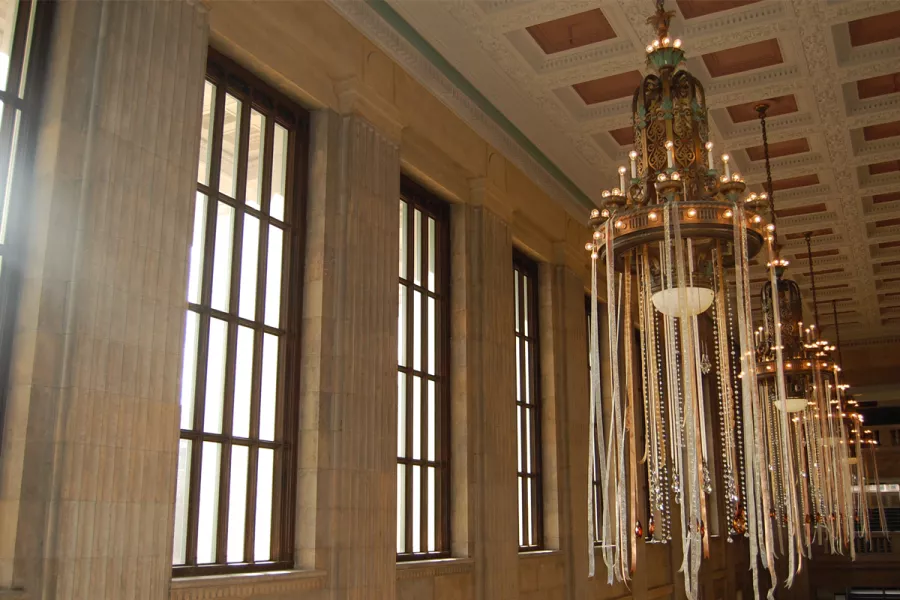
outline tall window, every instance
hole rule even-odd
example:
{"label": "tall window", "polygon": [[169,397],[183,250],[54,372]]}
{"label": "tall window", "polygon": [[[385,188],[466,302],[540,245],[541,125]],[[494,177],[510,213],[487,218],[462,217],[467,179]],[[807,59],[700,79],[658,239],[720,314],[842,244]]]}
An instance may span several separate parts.
{"label": "tall window", "polygon": [[514,290],[515,306],[516,370],[517,374],[516,403],[518,450],[519,544],[521,550],[541,549],[543,543],[543,516],[541,464],[541,413],[538,363],[539,359],[537,311],[538,313],[537,264],[520,253],[515,253],[513,266],[515,279]]}
{"label": "tall window", "polygon": [[16,253],[24,241],[20,232],[24,231],[29,198],[26,186],[34,155],[34,143],[44,72],[49,30],[51,26],[53,3],[13,0],[0,0],[0,358],[0,432],[2,428],[15,309],[21,280],[20,256]]}
{"label": "tall window", "polygon": [[[602,543],[602,482],[600,476],[600,437],[595,433],[593,446],[591,450],[591,459],[593,463],[592,479],[594,540],[595,544]],[[590,338],[592,331],[592,327],[596,327],[598,338],[600,334],[599,321],[596,325],[592,323],[591,314],[591,298],[589,295],[586,299],[586,310],[588,345],[589,386],[590,394],[590,402],[593,402],[594,391],[593,386],[595,368],[600,374],[600,365],[593,364],[593,358],[590,352]],[[598,422],[602,422],[602,415],[598,415]],[[598,322],[600,319],[600,315],[598,310]]]}
{"label": "tall window", "polygon": [[449,213],[447,206],[410,181],[403,179],[399,209],[400,244],[399,249],[398,382],[397,548],[398,559],[403,560],[448,556],[450,551],[449,502],[450,487],[449,442],[449,237]]}
{"label": "tall window", "polygon": [[297,362],[295,354],[299,310],[298,275],[307,128],[306,115],[211,49],[204,92],[200,154],[188,280],[188,298],[181,396],[181,429],[178,465],[173,560],[175,575],[200,574],[291,567],[296,420],[294,370],[285,366]]}

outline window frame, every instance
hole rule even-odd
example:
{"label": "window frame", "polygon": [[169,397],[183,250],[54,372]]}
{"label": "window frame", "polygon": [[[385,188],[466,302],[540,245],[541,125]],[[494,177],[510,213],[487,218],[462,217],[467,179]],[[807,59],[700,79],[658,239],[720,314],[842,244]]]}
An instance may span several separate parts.
{"label": "window frame", "polygon": [[[195,193],[207,196],[199,302],[188,302],[186,314],[198,314],[192,429],[179,429],[179,440],[190,440],[192,446],[187,490],[185,564],[172,565],[173,578],[290,569],[294,567],[297,442],[299,427],[299,364],[307,185],[309,141],[309,112],[210,46],[204,81],[216,85],[210,134],[207,184],[195,179]],[[229,493],[231,451],[235,445],[248,447],[244,559],[254,551],[257,462],[259,449],[273,449],[273,482],[270,551],[270,561],[227,563]],[[287,130],[284,215],[281,221],[269,215],[272,169],[262,172],[259,210],[246,204],[247,158],[251,108],[265,116],[265,135],[261,159],[271,163],[274,150],[274,129],[276,122]],[[221,443],[217,481],[216,562],[197,564],[198,529],[202,442]],[[226,361],[221,434],[203,432],[210,321],[212,317],[227,323]],[[238,325],[250,328],[254,337],[254,354],[251,381],[250,433],[247,437],[235,436],[232,427]],[[228,310],[212,308],[211,295],[218,201],[233,207]],[[280,337],[276,388],[275,431],[272,441],[261,440],[258,434],[264,334],[276,334]],[[241,254],[244,214],[259,218],[255,318],[249,319],[239,315]],[[266,276],[269,225],[275,221],[284,233],[281,270],[280,322],[276,327],[265,323],[264,293],[257,293]],[[228,94],[242,102],[234,199],[219,189],[225,100]]]}
{"label": "window frame", "polygon": [[[0,191],[9,186],[10,192],[7,210],[7,239],[0,249],[2,264],[0,271],[0,357],[5,357],[0,363],[0,456],[2,453],[14,334],[23,275],[24,239],[31,213],[28,197],[32,189],[31,174],[34,167],[38,133],[48,72],[51,38],[56,8],[56,0],[19,0],[10,51],[6,90],[0,90],[0,100],[3,104],[0,118]],[[10,123],[15,121],[16,114],[20,115],[18,139],[14,139]],[[28,28],[33,5],[34,20]],[[13,160],[13,168],[10,180],[10,165]],[[22,75],[26,78],[23,88]]]}
{"label": "window frame", "polygon": [[[440,493],[435,495],[438,503],[435,532],[435,552],[397,552],[397,563],[450,557],[452,552],[451,521],[452,468],[451,461],[451,396],[450,373],[451,313],[450,206],[404,174],[401,178],[400,201],[407,203],[407,225],[406,256],[407,274],[414,270],[415,236],[414,209],[418,209],[423,216],[434,218],[437,243],[435,255],[436,283],[438,287],[431,293],[425,285],[415,284],[413,280],[398,275],[398,286],[405,286],[408,295],[405,327],[407,355],[406,366],[397,365],[398,378],[403,374],[408,380],[418,375],[424,381],[435,380],[439,420],[434,428],[440,437],[434,461],[399,456],[399,448],[397,454],[397,466],[405,465],[407,470],[405,485],[405,547],[411,549],[413,545],[412,516],[412,468],[434,466],[438,471],[435,481],[441,485]],[[427,374],[427,369],[416,370],[412,367],[413,325],[412,291],[419,291],[425,300],[431,296],[439,303],[438,341],[435,345],[435,366],[438,372],[434,375]],[[420,510],[420,547],[427,547],[427,510]],[[404,447],[412,449],[414,424],[408,418]],[[422,409],[421,440],[423,447],[427,444],[427,412]],[[413,385],[405,385],[406,407],[411,406]],[[422,485],[420,492],[422,507],[427,507],[427,485]],[[427,327],[422,327],[422,347],[423,353],[427,343]],[[423,257],[428,255],[427,236],[423,236],[422,253]],[[396,533],[399,537],[399,522]]]}
{"label": "window frame", "polygon": [[[533,400],[529,403],[520,400],[514,391],[516,409],[522,408],[523,415],[533,414],[530,445],[521,444],[521,450],[517,449],[517,483],[523,480],[534,480],[534,497],[531,505],[535,508],[529,516],[523,511],[518,511],[518,516],[523,533],[529,529],[537,543],[524,546],[520,538],[519,553],[545,550],[543,454],[542,436],[543,422],[543,406],[540,370],[539,273],[538,263],[514,247],[513,251],[514,299],[518,304],[514,309],[514,318],[519,317],[514,329],[517,348],[520,341],[532,344],[528,369],[523,368],[524,353],[519,353],[516,367],[517,389],[524,389],[527,377]],[[525,294],[515,292],[521,282],[528,280],[528,294],[527,317],[530,324],[528,335],[524,333],[524,320],[526,315]],[[532,467],[531,471],[518,468],[518,460],[522,461],[523,467],[527,465],[529,447],[532,452],[531,461]],[[520,501],[522,507],[527,504],[527,486],[522,486]],[[517,415],[517,438],[523,425]]]}

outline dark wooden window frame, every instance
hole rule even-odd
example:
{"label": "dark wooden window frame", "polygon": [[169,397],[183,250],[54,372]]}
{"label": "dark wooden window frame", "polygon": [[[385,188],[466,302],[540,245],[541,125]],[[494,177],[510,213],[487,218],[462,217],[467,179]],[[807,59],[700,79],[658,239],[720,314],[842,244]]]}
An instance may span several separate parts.
{"label": "dark wooden window frame", "polygon": [[[405,547],[411,551],[397,554],[397,561],[410,561],[450,557],[451,553],[450,502],[451,498],[450,379],[450,207],[426,189],[405,176],[401,180],[401,200],[407,203],[407,224],[406,257],[408,273],[412,273],[414,262],[414,209],[418,209],[423,215],[434,219],[437,244],[435,255],[436,281],[437,287],[433,293],[424,285],[417,285],[412,278],[399,277],[399,284],[404,286],[407,297],[406,332],[407,366],[398,366],[398,373],[404,375],[410,383],[414,376],[420,377],[423,385],[430,381],[435,381],[437,411],[435,425],[437,436],[435,461],[429,461],[424,455],[419,459],[397,457],[398,469],[402,466],[406,469],[405,492]],[[412,507],[413,494],[412,471],[413,466],[436,468],[435,481],[440,490],[435,494],[436,502],[435,552],[413,552]],[[433,297],[438,304],[438,342],[435,346],[435,365],[438,371],[435,375],[427,374],[425,364],[419,371],[412,368],[412,357],[414,321],[412,305],[413,291],[420,291],[423,304]],[[428,444],[427,408],[423,395],[420,423],[415,424],[408,417],[405,435],[405,448],[412,448],[414,427],[420,427],[422,448]],[[427,487],[423,476],[420,492],[420,548],[427,548]],[[424,266],[429,251],[427,236],[423,236],[421,252]],[[412,406],[413,385],[406,383],[406,407]],[[423,353],[427,345],[427,327],[421,326],[421,346]]]}
{"label": "dark wooden window frame", "polygon": [[[299,331],[302,315],[302,275],[309,132],[309,114],[232,61],[210,47],[205,80],[216,84],[208,184],[197,183],[196,189],[207,196],[207,207],[200,303],[188,303],[189,310],[199,315],[199,327],[192,428],[181,430],[180,439],[192,441],[188,494],[186,564],[173,566],[173,576],[198,576],[293,568],[294,529],[299,391],[298,370],[289,366],[299,364]],[[281,279],[281,328],[264,324],[264,293],[256,293],[256,320],[238,317],[237,301],[239,297],[243,214],[260,218],[257,290],[265,290],[266,269],[260,266],[267,258],[261,249],[267,248],[269,224],[275,221],[285,232]],[[197,564],[197,542],[202,442],[221,443],[218,485],[216,559],[212,564]],[[206,374],[211,316],[228,323],[222,434],[203,432]],[[249,449],[244,548],[245,563],[226,563],[231,448],[240,445]],[[250,429],[250,438],[232,436],[232,422],[237,324],[254,331]],[[235,208],[232,251],[229,311],[211,309],[213,254],[215,245],[217,200]],[[258,462],[259,449],[274,449],[272,530],[270,560],[257,562],[247,560],[254,550]],[[274,441],[259,440],[259,427],[263,333],[280,336]],[[240,137],[235,199],[218,190],[226,92],[241,101]],[[266,117],[260,209],[245,205],[248,147],[251,107]],[[284,221],[268,216],[270,196],[275,122],[288,130],[286,173]]]}
{"label": "dark wooden window frame", "polygon": [[[533,483],[532,512],[520,511],[519,518],[523,532],[530,530],[534,544],[519,546],[520,553],[544,549],[544,517],[542,463],[542,404],[541,399],[539,325],[539,271],[537,263],[518,250],[513,251],[513,272],[520,290],[524,289],[523,283],[528,280],[527,293],[528,297],[527,315],[530,326],[527,336],[524,331],[524,322],[526,314],[525,294],[518,293],[518,306],[514,309],[518,319],[515,329],[516,345],[532,344],[527,365],[524,352],[519,352],[516,371],[520,388],[525,390],[526,378],[531,392],[531,401],[527,403],[519,397],[515,398],[517,410],[517,429],[526,432],[525,419],[529,419],[530,444],[521,444],[520,457],[523,469],[517,468],[517,481],[523,482],[520,502],[523,507],[527,506],[527,483]],[[530,449],[531,469],[527,468]]]}
{"label": "dark wooden window frame", "polygon": [[[31,189],[30,176],[34,166],[38,129],[45,85],[56,1],[52,0],[19,0],[10,53],[6,90],[0,90],[0,102],[4,103],[0,116],[0,190],[5,190],[9,181],[11,191],[7,210],[6,243],[0,246],[0,256],[3,262],[0,272],[0,358],[0,413],[0,454],[3,447],[2,438],[9,385],[9,375],[16,316],[21,289],[25,239],[22,233],[27,231],[31,216],[31,207],[28,200]],[[12,139],[16,114],[20,115],[18,139]],[[9,169],[13,157],[15,162],[15,171],[10,175]],[[35,17],[29,31],[32,9]]]}

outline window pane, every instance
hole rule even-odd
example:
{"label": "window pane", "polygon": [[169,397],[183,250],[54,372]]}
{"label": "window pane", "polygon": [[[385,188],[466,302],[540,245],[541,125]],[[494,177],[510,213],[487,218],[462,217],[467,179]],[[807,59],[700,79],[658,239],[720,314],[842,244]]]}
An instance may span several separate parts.
{"label": "window pane", "polygon": [[422,508],[421,495],[421,467],[417,466],[412,466],[412,495],[411,499],[412,503],[412,550],[415,553],[422,551],[421,542],[421,512]]}
{"label": "window pane", "polygon": [[406,551],[405,539],[406,525],[406,466],[398,463],[397,468],[397,552],[402,553]]}
{"label": "window pane", "polygon": [[238,158],[240,138],[240,126],[242,102],[228,93],[225,100],[225,111],[223,127],[219,191],[232,198],[236,197]]}
{"label": "window pane", "polygon": [[428,341],[427,372],[432,375],[436,374],[435,366],[436,356],[436,341],[438,333],[437,326],[436,304],[434,298],[429,297],[427,300],[427,335]]}
{"label": "window pane", "polygon": [[412,334],[413,340],[413,369],[418,370],[422,370],[422,313],[422,293],[414,290],[413,295],[413,330]]}
{"label": "window pane", "polygon": [[13,39],[19,4],[19,0],[6,0],[0,3],[0,26],[0,66],[0,90],[5,91],[7,88],[8,76]]}
{"label": "window pane", "polygon": [[248,438],[250,434],[250,422],[252,383],[253,355],[254,351],[254,331],[246,327],[239,326],[237,336],[233,409],[233,436]]}
{"label": "window pane", "polygon": [[217,202],[217,219],[215,233],[211,306],[217,310],[228,311],[230,297],[232,250],[234,219],[234,209],[223,202]]}
{"label": "window pane", "polygon": [[215,562],[216,557],[215,553],[216,549],[219,488],[220,476],[219,471],[221,452],[221,445],[213,442],[203,442],[202,447],[200,489],[198,523],[198,541],[197,545],[198,563],[206,564]]}
{"label": "window pane", "polygon": [[273,450],[261,448],[259,451],[258,464],[255,536],[254,557],[255,561],[269,560],[271,552],[271,530],[274,454]]}
{"label": "window pane", "polygon": [[221,433],[224,401],[226,365],[227,335],[228,326],[226,322],[211,317],[209,329],[209,341],[204,420],[204,431],[211,433]]}
{"label": "window pane", "polygon": [[435,487],[436,483],[435,474],[435,470],[432,466],[427,469],[428,478],[427,476],[427,501],[428,505],[427,520],[428,527],[427,534],[427,551],[432,552],[436,550],[436,522],[435,517],[437,502],[436,504]]}
{"label": "window pane", "polygon": [[272,172],[271,196],[269,214],[276,219],[283,220],[286,191],[288,142],[288,131],[276,123],[274,127],[273,161]]}
{"label": "window pane", "polygon": [[407,321],[408,317],[407,296],[407,287],[400,283],[399,290],[398,332],[398,364],[401,366],[407,366]]}
{"label": "window pane", "polygon": [[201,123],[201,132],[198,169],[198,181],[206,186],[209,182],[209,174],[211,159],[211,154],[214,120],[214,112],[216,92],[216,86],[209,81],[205,81]]}
{"label": "window pane", "polygon": [[278,327],[280,323],[281,289],[282,259],[283,245],[283,230],[274,225],[269,225],[269,231],[267,265],[266,270],[265,324]]}
{"label": "window pane", "polygon": [[421,378],[417,377],[413,377],[413,398],[411,418],[413,426],[412,453],[412,458],[417,459],[421,458],[422,427],[421,426],[422,417]]}
{"label": "window pane", "polygon": [[422,213],[418,210],[414,210],[414,217],[414,283],[417,285],[422,285]]}
{"label": "window pane", "polygon": [[248,447],[236,445],[232,448],[228,515],[227,562],[242,562],[244,558],[244,541],[246,512],[247,486],[247,478],[249,451]]}
{"label": "window pane", "polygon": [[[11,153],[6,183],[6,185],[3,191],[2,220],[0,223],[0,244],[6,243],[8,223],[8,213],[10,204],[12,200],[12,188],[16,166],[16,159],[17,151]],[[17,111],[14,119],[12,139],[12,148],[16,148],[18,144],[18,140],[21,116],[21,112]],[[0,113],[1,115],[5,107],[0,101]]]}
{"label": "window pane", "polygon": [[189,254],[188,301],[194,303],[200,303],[201,285],[206,232],[207,208],[207,196],[197,191],[195,205],[192,239]]}
{"label": "window pane", "polygon": [[245,200],[246,204],[257,209],[261,207],[263,173],[264,173],[263,154],[265,134],[265,117],[252,108],[251,111],[249,137],[246,193]]}
{"label": "window pane", "polygon": [[275,423],[277,392],[279,341],[278,337],[270,334],[264,334],[261,383],[259,425],[260,429],[259,438],[263,440],[275,440]]}
{"label": "window pane", "polygon": [[435,291],[436,269],[436,225],[434,219],[428,217],[428,279],[427,286],[429,291]]}
{"label": "window pane", "polygon": [[179,443],[178,463],[176,479],[176,491],[174,524],[175,530],[173,552],[173,564],[177,565],[184,564],[186,559],[188,500],[189,480],[190,482],[191,441],[182,439]]}
{"label": "window pane", "polygon": [[401,278],[407,277],[408,229],[408,208],[406,203],[400,200],[399,217],[399,274]]}
{"label": "window pane", "polygon": [[186,316],[185,339],[183,349],[183,362],[180,400],[181,410],[181,419],[180,428],[191,430],[194,416],[194,408],[195,388],[199,330],[199,315],[192,311],[188,311]]}
{"label": "window pane", "polygon": [[243,237],[241,257],[239,315],[243,318],[253,320],[256,314],[256,299],[260,226],[259,219],[249,214],[244,214]]}
{"label": "window pane", "polygon": [[435,446],[437,433],[436,424],[436,409],[437,403],[435,381],[427,381],[427,438],[428,442],[427,459],[431,461],[436,460]]}
{"label": "window pane", "polygon": [[403,373],[398,373],[398,457],[406,457],[406,430],[407,426],[406,391],[406,386],[407,376]]}

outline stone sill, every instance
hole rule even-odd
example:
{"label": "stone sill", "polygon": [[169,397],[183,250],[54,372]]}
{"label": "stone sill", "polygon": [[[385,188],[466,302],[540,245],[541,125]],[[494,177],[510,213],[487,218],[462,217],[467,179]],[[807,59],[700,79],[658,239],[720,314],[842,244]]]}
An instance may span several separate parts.
{"label": "stone sill", "polygon": [[11,590],[7,589],[5,590],[0,590],[0,600],[28,600],[28,594],[23,590]]}
{"label": "stone sill", "polygon": [[474,567],[474,559],[470,558],[446,558],[444,559],[438,559],[417,561],[401,562],[397,562],[397,580],[403,580],[425,578],[454,574],[471,572]]}
{"label": "stone sill", "polygon": [[561,550],[549,549],[544,550],[520,551],[518,555],[520,559],[537,559],[558,556],[562,556],[563,552]]}
{"label": "stone sill", "polygon": [[181,578],[173,579],[170,586],[169,600],[202,600],[236,598],[290,594],[302,591],[321,589],[325,586],[326,573],[322,571],[306,571],[292,570],[286,571],[266,572]]}

